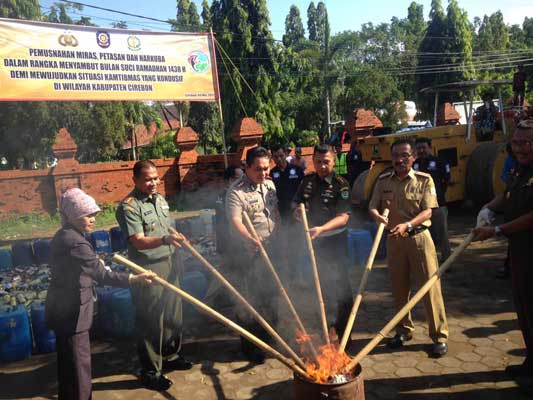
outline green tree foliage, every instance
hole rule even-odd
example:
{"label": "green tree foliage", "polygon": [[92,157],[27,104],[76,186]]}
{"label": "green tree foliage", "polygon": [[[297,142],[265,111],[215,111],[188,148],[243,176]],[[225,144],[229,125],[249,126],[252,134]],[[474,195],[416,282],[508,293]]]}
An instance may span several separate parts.
{"label": "green tree foliage", "polygon": [[201,15],[202,19],[202,23],[203,29],[207,31],[212,25],[212,19],[211,10],[207,0],[202,0],[202,10]]}
{"label": "green tree foliage", "polygon": [[317,10],[313,1],[311,1],[308,7],[307,12],[307,20],[308,32],[309,36],[308,37],[310,41],[317,41]]}
{"label": "green tree foliage", "polygon": [[158,134],[155,138],[150,144],[139,149],[139,159],[151,159],[168,158],[172,158],[176,157],[179,153],[179,151],[174,143],[176,132],[170,132],[167,134]]}
{"label": "green tree foliage", "polygon": [[315,41],[319,43],[320,47],[323,48],[327,47],[327,42],[330,36],[330,29],[326,5],[321,1],[317,4],[316,13],[316,37]]}
{"label": "green tree foliage", "polygon": [[285,33],[283,36],[283,44],[287,47],[298,47],[305,39],[305,33],[302,21],[300,16],[300,12],[298,6],[292,5],[288,14],[285,20]]}
{"label": "green tree foliage", "polygon": [[40,5],[38,0],[2,0],[0,3],[0,17],[7,18],[21,19],[36,20],[40,19],[41,14]]}

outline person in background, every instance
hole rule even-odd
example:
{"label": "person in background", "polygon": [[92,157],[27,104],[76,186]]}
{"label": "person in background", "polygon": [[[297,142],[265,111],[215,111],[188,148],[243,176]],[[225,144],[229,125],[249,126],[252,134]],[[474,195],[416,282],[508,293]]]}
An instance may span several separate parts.
{"label": "person in background", "polygon": [[276,192],[278,199],[278,208],[283,222],[288,222],[292,216],[291,211],[291,203],[304,176],[304,171],[298,166],[287,163],[285,156],[285,152],[282,146],[278,145],[274,145],[271,149],[271,153],[275,164],[275,167],[271,169],[270,176],[276,188]]}
{"label": "person in background", "polygon": [[292,150],[290,146],[288,145],[286,146],[283,147],[283,148],[286,158],[287,163],[290,163],[293,157],[291,154]]}
{"label": "person in background", "polygon": [[[180,233],[168,233],[171,226],[169,207],[165,199],[157,190],[160,183],[157,169],[154,163],[148,160],[137,161],[133,168],[133,180],[135,188],[120,204],[116,212],[116,218],[128,241],[128,256],[133,262],[153,270],[158,276],[179,288],[180,269],[174,249],[181,246],[179,242],[184,239]],[[163,370],[186,370],[192,368],[192,364],[181,356],[180,352],[182,341],[182,299],[161,286],[145,286],[133,285],[132,290],[132,299],[136,309],[137,349],[141,370],[140,380],[147,389],[162,391],[167,390],[173,382],[163,375]]]}
{"label": "person in background", "polygon": [[476,109],[476,135],[478,141],[490,141],[493,139],[496,126],[496,115],[498,111],[492,100],[491,96],[487,94],[483,98],[483,105],[482,105]]}
{"label": "person in background", "polygon": [[413,165],[414,170],[430,174],[434,182],[437,194],[438,208],[432,209],[431,224],[429,230],[435,245],[440,254],[440,261],[443,262],[450,256],[450,246],[448,232],[448,211],[445,196],[447,188],[450,182],[451,174],[451,168],[448,162],[432,155],[431,139],[424,137],[420,137],[415,140],[415,146],[417,157]]}
{"label": "person in background", "polygon": [[342,146],[341,144],[337,144],[336,146],[335,144],[335,159],[336,157],[334,168],[336,175],[341,176],[346,179],[348,174],[347,162],[346,157],[346,153],[342,153]]}
{"label": "person in background", "polygon": [[78,188],[68,189],[62,196],[60,203],[60,212],[62,220],[62,227],[55,235],[51,244],[51,256],[50,260],[51,280],[47,295],[45,310],[46,321],[49,328],[55,331],[56,336],[57,358],[58,400],[88,400],[92,397],[91,380],[91,353],[89,333],[93,319],[94,297],[93,284],[127,287],[131,284],[137,283],[150,284],[156,275],[150,271],[137,275],[120,272],[114,272],[99,259],[94,249],[85,236],[94,229],[96,213],[101,211],[93,198]]}
{"label": "person in background", "polygon": [[302,148],[300,147],[296,147],[295,150],[295,156],[289,161],[290,165],[298,166],[300,168],[305,172],[305,171],[307,167],[307,162],[302,156]]}
{"label": "person in background", "polygon": [[367,169],[366,167],[366,163],[363,161],[361,153],[357,147],[357,141],[355,140],[351,142],[350,149],[346,157],[347,169],[347,178],[351,188],[361,172]]}
{"label": "person in background", "polygon": [[524,101],[526,86],[527,77],[523,64],[519,64],[517,70],[513,76],[513,90],[514,94],[513,103],[514,107],[518,107],[523,110]]}

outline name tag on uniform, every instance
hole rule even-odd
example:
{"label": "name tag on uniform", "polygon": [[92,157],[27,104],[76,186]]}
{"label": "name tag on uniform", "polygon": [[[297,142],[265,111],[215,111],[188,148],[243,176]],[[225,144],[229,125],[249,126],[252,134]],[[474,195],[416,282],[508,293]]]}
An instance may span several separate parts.
{"label": "name tag on uniform", "polygon": [[153,211],[151,210],[147,210],[149,211],[146,211],[142,214],[145,216],[147,216],[153,213]]}

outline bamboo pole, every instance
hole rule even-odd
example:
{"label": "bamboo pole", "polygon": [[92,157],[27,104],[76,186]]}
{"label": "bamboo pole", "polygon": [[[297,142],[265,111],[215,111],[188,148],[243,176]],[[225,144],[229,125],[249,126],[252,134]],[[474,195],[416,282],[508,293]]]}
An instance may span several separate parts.
{"label": "bamboo pole", "polygon": [[422,298],[440,278],[460,254],[466,249],[473,239],[473,233],[470,233],[463,241],[453,252],[432,277],[424,284],[410,300],[393,318],[377,335],[374,339],[367,344],[350,362],[345,368],[344,372],[350,371],[358,365],[362,359],[372,351],[379,343],[409,312]]}
{"label": "bamboo pole", "polygon": [[[226,280],[224,276],[210,263],[191,245],[189,241],[186,239],[180,242],[196,258],[234,295],[237,299],[254,317],[261,326],[286,350],[299,366],[305,369],[305,364],[301,359],[287,343],[259,313],[236,289],[230,282]],[[169,231],[173,233],[177,233],[174,229],[170,228]]]}
{"label": "bamboo pole", "polygon": [[[277,359],[294,372],[308,379],[312,379],[309,375],[292,360],[284,356],[280,353],[248,331],[216,311],[201,301],[156,275],[153,280],[172,291],[186,301],[190,303],[209,316],[215,319],[227,327],[234,331]],[[128,259],[117,254],[112,258],[116,261],[126,266],[136,273],[143,273],[148,271]]]}
{"label": "bamboo pole", "polygon": [[[386,224],[380,223],[367,261],[364,272],[360,282],[353,306],[346,325],[338,351],[341,355],[344,351],[351,333],[359,307],[361,303],[363,294],[367,283],[368,277],[373,266],[374,261],[382,236]],[[389,213],[389,209],[385,208],[382,215],[386,219]]]}
{"label": "bamboo pole", "polygon": [[[247,213],[244,211],[243,216],[248,229],[254,238],[259,244],[259,250],[268,268],[272,274],[277,285],[283,297],[287,303],[291,312],[293,315],[300,331],[307,337],[309,336],[297,312],[280,279],[278,274],[269,257],[262,243],[261,239],[257,233]],[[311,340],[308,340],[307,342],[314,358],[316,360],[318,356],[317,352]]]}
{"label": "bamboo pole", "polygon": [[327,325],[326,313],[325,308],[320,281],[317,264],[312,241],[309,231],[309,227],[304,203],[301,203],[300,206],[301,216],[304,227],[305,234],[313,271],[316,292],[319,303],[320,314],[323,333],[325,340],[328,346],[330,344],[330,340]]}

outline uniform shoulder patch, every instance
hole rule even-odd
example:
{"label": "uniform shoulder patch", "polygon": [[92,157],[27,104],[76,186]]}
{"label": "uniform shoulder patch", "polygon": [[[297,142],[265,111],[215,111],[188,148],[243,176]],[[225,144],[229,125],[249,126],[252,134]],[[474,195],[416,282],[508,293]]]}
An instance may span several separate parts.
{"label": "uniform shoulder patch", "polygon": [[391,176],[392,176],[393,172],[387,172],[385,173],[384,173],[378,176],[378,179],[382,179],[387,178]]}
{"label": "uniform shoulder patch", "polygon": [[429,178],[431,177],[431,175],[427,173],[419,171],[414,171],[415,175],[424,177]]}
{"label": "uniform shoulder patch", "polygon": [[335,182],[341,186],[342,187],[348,186],[349,188],[349,184],[348,182],[344,177],[337,175],[335,175],[334,178]]}

